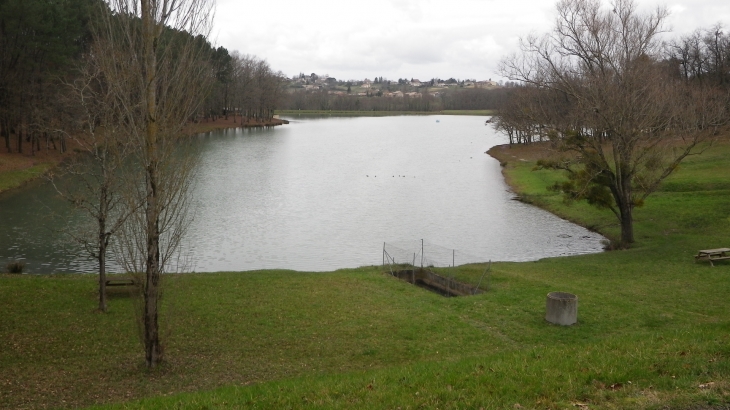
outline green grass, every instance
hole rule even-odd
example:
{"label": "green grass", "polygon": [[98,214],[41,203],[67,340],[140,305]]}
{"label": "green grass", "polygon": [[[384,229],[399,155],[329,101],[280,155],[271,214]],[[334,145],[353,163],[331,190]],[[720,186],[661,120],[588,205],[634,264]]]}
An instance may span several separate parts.
{"label": "green grass", "polygon": [[[76,407],[97,404],[101,409],[216,408],[508,408],[582,408],[576,404],[588,404],[591,409],[657,408],[710,408],[730,402],[730,263],[694,263],[693,255],[700,249],[730,245],[730,191],[723,186],[723,176],[730,175],[730,144],[722,142],[700,156],[691,157],[636,214],[636,246],[628,250],[524,263],[494,263],[490,291],[473,297],[445,298],[389,277],[376,267],[313,273],[278,271],[179,275],[167,277],[162,326],[167,360],[160,369],[145,371],[134,312],[135,300],[120,290],[111,300],[109,314],[96,313],[93,275],[0,275],[0,300],[4,301],[0,330],[0,408]],[[504,171],[524,196],[560,214],[611,234],[618,230],[611,216],[580,204],[568,205],[544,187],[561,175],[547,171],[531,171],[531,161],[509,161]],[[556,290],[574,293],[579,297],[579,323],[568,328],[544,322],[545,295]],[[451,269],[450,274],[465,282],[477,283],[485,266],[469,265]]]}
{"label": "green grass", "polygon": [[18,170],[8,171],[0,173],[0,192],[21,186],[29,181],[37,178],[45,173],[52,165],[47,163],[42,163],[23,170]]}

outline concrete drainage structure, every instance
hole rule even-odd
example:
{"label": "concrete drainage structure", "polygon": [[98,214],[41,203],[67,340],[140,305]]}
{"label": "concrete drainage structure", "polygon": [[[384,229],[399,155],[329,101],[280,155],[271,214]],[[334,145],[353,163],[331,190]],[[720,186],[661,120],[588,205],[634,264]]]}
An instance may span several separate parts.
{"label": "concrete drainage structure", "polygon": [[548,322],[559,325],[568,326],[575,324],[577,320],[578,297],[574,294],[562,292],[552,292],[547,295],[546,306],[546,314],[545,318]]}
{"label": "concrete drainage structure", "polygon": [[427,269],[421,269],[417,268],[413,269],[401,270],[392,272],[392,275],[407,282],[429,290],[447,297],[462,296],[472,295],[481,293],[484,291],[473,286],[462,283],[452,279],[441,276]]}

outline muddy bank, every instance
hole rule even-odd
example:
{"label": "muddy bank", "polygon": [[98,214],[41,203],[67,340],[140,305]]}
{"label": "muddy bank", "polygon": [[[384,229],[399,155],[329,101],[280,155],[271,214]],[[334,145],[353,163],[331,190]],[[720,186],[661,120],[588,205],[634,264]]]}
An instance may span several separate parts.
{"label": "muddy bank", "polygon": [[192,133],[202,133],[220,129],[239,128],[255,128],[270,127],[282,125],[290,123],[286,120],[283,120],[279,118],[274,118],[267,120],[247,119],[243,119],[239,116],[229,116],[228,118],[222,117],[212,121],[201,121],[190,125],[189,131]]}

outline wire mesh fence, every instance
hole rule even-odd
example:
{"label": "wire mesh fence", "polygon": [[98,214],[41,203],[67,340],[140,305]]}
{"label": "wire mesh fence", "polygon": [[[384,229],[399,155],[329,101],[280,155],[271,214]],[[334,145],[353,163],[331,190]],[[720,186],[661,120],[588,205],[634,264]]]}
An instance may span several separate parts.
{"label": "wire mesh fence", "polygon": [[[446,296],[462,296],[480,293],[489,287],[489,273],[491,266],[491,260],[476,286],[462,283],[456,280],[448,270],[438,269],[453,267],[469,263],[485,262],[485,258],[481,258],[456,249],[441,246],[423,240],[383,243],[383,266],[388,268],[390,274],[410,283],[424,287]],[[484,283],[485,275],[487,279]]]}

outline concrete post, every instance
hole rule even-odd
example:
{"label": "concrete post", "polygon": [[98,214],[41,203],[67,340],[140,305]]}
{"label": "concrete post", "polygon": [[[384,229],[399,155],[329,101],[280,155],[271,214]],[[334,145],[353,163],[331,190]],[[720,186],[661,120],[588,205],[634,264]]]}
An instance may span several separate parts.
{"label": "concrete post", "polygon": [[546,314],[545,319],[549,322],[555,324],[567,326],[575,324],[577,320],[578,297],[572,294],[563,292],[552,292],[547,295],[546,306]]}

